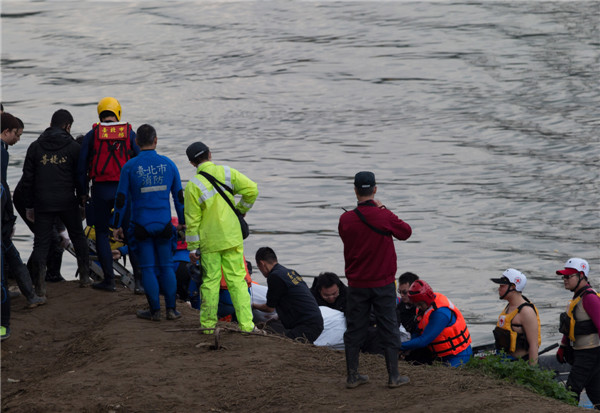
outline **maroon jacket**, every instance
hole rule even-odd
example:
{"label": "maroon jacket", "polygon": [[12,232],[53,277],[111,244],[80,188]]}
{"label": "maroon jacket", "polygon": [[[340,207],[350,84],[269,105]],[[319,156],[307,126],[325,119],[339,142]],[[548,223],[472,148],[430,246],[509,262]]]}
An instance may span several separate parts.
{"label": "maroon jacket", "polygon": [[365,224],[354,211],[348,211],[341,215],[338,227],[339,234],[344,244],[345,272],[349,287],[364,288],[372,288],[384,286],[394,282],[397,268],[397,259],[392,236],[400,240],[406,240],[411,236],[412,228],[390,211],[384,208],[378,208],[372,200],[369,200],[358,204],[358,209],[364,216],[369,224],[381,230],[392,232],[389,236],[379,234]]}

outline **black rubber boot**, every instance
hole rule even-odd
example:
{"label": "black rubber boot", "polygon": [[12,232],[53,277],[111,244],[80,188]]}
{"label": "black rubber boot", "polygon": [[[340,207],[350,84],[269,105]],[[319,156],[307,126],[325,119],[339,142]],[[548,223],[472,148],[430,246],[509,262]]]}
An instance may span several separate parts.
{"label": "black rubber boot", "polygon": [[77,258],[78,270],[80,280],[79,281],[79,286],[83,288],[90,286],[92,282],[89,275],[90,271],[89,264],[89,260],[82,258]]}
{"label": "black rubber boot", "polygon": [[345,350],[347,369],[347,375],[346,388],[350,389],[358,387],[360,385],[368,383],[369,379],[368,375],[362,375],[358,373],[359,355],[360,348],[348,348],[348,346]]}
{"label": "black rubber boot", "polygon": [[46,293],[46,279],[45,281],[46,273],[46,265],[43,263],[33,263],[32,268],[33,266],[33,282],[35,289],[35,294],[40,297],[45,297]]}
{"label": "black rubber boot", "polygon": [[410,382],[409,378],[406,376],[400,376],[398,369],[398,350],[393,348],[387,348],[384,353],[386,362],[386,367],[389,375],[388,386],[390,388],[395,388]]}

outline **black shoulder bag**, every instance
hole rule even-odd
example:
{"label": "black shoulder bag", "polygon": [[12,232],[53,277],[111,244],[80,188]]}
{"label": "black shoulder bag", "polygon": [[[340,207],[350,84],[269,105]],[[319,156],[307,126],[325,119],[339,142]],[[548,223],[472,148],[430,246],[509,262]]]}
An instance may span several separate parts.
{"label": "black shoulder bag", "polygon": [[375,232],[381,235],[387,236],[391,236],[393,232],[389,231],[386,231],[378,228],[374,226],[367,221],[365,217],[358,209],[359,208],[356,208],[353,210],[361,220],[364,223],[371,229]]}
{"label": "black shoulder bag", "polygon": [[249,227],[243,216],[235,207],[231,201],[222,190],[221,186],[225,188],[233,195],[233,190],[227,185],[217,180],[216,178],[209,174],[202,171],[198,173],[203,176],[208,180],[219,193],[232,209],[238,218],[240,225],[243,239],[246,239],[249,235]]}

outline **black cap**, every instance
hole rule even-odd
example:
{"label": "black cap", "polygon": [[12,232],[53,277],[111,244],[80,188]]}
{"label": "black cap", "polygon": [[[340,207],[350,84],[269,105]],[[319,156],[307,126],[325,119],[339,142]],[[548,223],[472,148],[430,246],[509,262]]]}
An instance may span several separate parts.
{"label": "black cap", "polygon": [[191,162],[195,161],[197,157],[206,152],[210,150],[209,149],[204,143],[200,142],[195,142],[188,146],[186,150],[186,154],[188,158]]}
{"label": "black cap", "polygon": [[368,188],[376,186],[375,176],[374,173],[367,171],[361,171],[356,174],[354,180],[354,186],[358,188]]}

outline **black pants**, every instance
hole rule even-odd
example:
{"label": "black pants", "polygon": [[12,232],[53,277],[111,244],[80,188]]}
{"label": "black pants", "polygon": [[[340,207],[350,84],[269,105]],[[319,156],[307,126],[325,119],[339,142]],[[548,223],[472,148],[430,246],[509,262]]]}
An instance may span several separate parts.
{"label": "black pants", "polygon": [[574,350],[574,361],[567,382],[567,386],[579,396],[581,392],[585,389],[588,397],[595,407],[600,410],[600,347],[581,350]]}
{"label": "black pants", "polygon": [[[3,250],[0,252],[1,256],[1,262],[0,266],[1,278],[1,306],[0,310],[1,318],[1,325],[6,328],[10,328],[10,297],[7,286],[5,281],[4,266],[4,254]],[[4,245],[4,239],[3,242],[3,247]]]}
{"label": "black pants", "polygon": [[318,322],[299,324],[290,329],[284,327],[280,320],[272,320],[267,323],[265,329],[269,331],[284,335],[289,338],[294,339],[301,338],[312,344],[320,335],[323,330],[323,324]]}
{"label": "black pants", "polygon": [[346,310],[347,327],[344,337],[344,343],[346,348],[358,348],[362,347],[367,337],[370,321],[370,314],[372,309],[376,321],[378,340],[381,346],[385,349],[389,348],[400,349],[401,342],[396,313],[396,300],[395,285],[393,282],[385,286],[374,288],[362,288],[348,287]]}
{"label": "black pants", "polygon": [[45,266],[52,238],[52,229],[58,217],[66,228],[78,258],[87,261],[89,260],[89,250],[86,238],[83,229],[78,206],[74,205],[71,209],[60,211],[54,211],[50,212],[42,211],[35,211],[34,235],[34,246],[31,258],[31,261],[38,266]]}
{"label": "black pants", "polygon": [[34,292],[32,284],[32,279],[29,271],[27,267],[23,262],[18,251],[10,239],[2,242],[3,264],[3,272],[6,268],[17,282],[19,289],[24,297],[29,300],[34,298]]}

